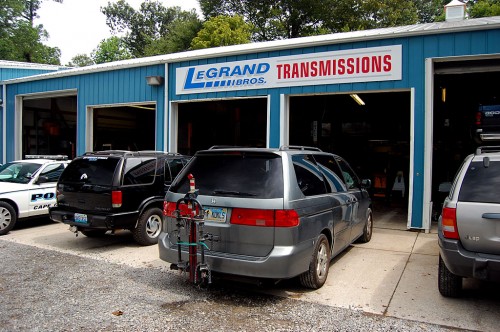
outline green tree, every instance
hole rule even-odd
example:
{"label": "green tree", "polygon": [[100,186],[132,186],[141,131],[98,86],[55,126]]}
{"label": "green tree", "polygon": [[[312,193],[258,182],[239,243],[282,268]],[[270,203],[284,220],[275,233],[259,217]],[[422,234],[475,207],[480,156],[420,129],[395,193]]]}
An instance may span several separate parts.
{"label": "green tree", "polygon": [[89,55],[83,54],[76,54],[67,65],[70,67],[82,67],[89,66],[95,64],[91,57]]}
{"label": "green tree", "polygon": [[202,29],[198,33],[196,37],[192,40],[191,47],[193,49],[199,49],[248,43],[251,41],[252,30],[252,26],[244,21],[242,16],[237,15],[233,16],[225,16],[221,15],[221,16],[212,17],[205,22]]}
{"label": "green tree", "polygon": [[478,18],[483,17],[496,16],[500,15],[500,0],[480,0],[476,1],[470,1],[469,6],[469,16],[472,18]]}
{"label": "green tree", "polygon": [[[169,43],[159,40],[172,37],[177,40],[178,45],[182,44],[179,35],[182,31],[187,31],[188,36],[193,36],[197,33],[192,31],[188,27],[199,29],[200,25],[196,13],[183,11],[178,7],[172,7],[166,8],[158,1],[147,0],[141,4],[140,8],[137,12],[125,0],[120,0],[115,3],[108,3],[107,7],[102,7],[101,10],[106,16],[106,22],[113,33],[126,33],[124,40],[133,57],[144,57],[142,56],[152,55],[145,52],[149,49],[153,54]],[[190,20],[191,24],[184,25],[179,22]],[[176,28],[180,28],[185,29],[180,31],[172,30]],[[199,24],[194,24],[196,20]]]}
{"label": "green tree", "polygon": [[413,24],[418,21],[417,8],[412,0],[279,0],[199,0],[200,6],[205,17],[208,18],[220,15],[242,15],[246,21],[254,26],[253,40],[260,41],[292,38],[329,33],[400,25]]}
{"label": "green tree", "polygon": [[417,9],[419,23],[428,23],[435,22],[438,17],[442,16],[444,10],[444,6],[452,0],[415,0],[414,2]]}
{"label": "green tree", "polygon": [[92,52],[91,57],[94,63],[98,64],[110,62],[115,61],[124,60],[132,58],[131,54],[126,47],[125,42],[121,38],[116,36],[112,36],[112,37],[102,40],[94,51]]}
{"label": "green tree", "polygon": [[[42,25],[34,25],[33,21],[42,1],[40,0],[0,0],[0,59],[16,61],[42,63],[59,65],[61,52],[58,47],[50,47],[43,44],[48,38],[48,34]],[[54,0],[58,2],[62,2],[62,0]]]}

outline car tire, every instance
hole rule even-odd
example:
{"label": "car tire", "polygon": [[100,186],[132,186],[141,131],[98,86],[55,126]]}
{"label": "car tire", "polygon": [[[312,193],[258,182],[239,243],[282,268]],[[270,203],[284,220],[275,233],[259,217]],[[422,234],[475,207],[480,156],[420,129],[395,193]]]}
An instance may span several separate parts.
{"label": "car tire", "polygon": [[438,279],[438,285],[439,291],[443,296],[448,297],[459,297],[462,289],[462,277],[456,275],[449,271],[440,255],[439,256]]}
{"label": "car tire", "polygon": [[373,230],[373,220],[372,211],[369,207],[367,211],[367,216],[365,225],[363,229],[363,233],[362,234],[358,240],[358,242],[362,243],[366,243],[370,241],[372,236]]}
{"label": "car tire", "polygon": [[85,236],[90,238],[103,237],[107,231],[108,230],[96,229],[80,229],[79,231]]}
{"label": "car tire", "polygon": [[313,252],[308,270],[299,276],[300,282],[302,286],[313,289],[317,289],[323,286],[327,279],[329,269],[330,265],[331,254],[330,247],[327,237],[322,233],[317,239]]}
{"label": "car tire", "polygon": [[139,216],[138,222],[136,228],[132,230],[133,235],[134,239],[138,244],[146,246],[156,244],[158,243],[158,237],[161,231],[162,226],[163,212],[160,208],[153,207],[146,210]]}
{"label": "car tire", "polygon": [[8,233],[15,225],[17,220],[17,215],[15,210],[12,206],[12,205],[6,202],[0,202],[0,235],[4,235]]}

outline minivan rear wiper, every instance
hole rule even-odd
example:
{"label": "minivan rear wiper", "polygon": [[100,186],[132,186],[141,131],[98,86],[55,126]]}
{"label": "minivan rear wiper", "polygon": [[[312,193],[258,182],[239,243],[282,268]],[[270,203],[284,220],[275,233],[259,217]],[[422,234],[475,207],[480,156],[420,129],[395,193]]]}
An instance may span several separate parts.
{"label": "minivan rear wiper", "polygon": [[238,196],[256,196],[256,194],[252,193],[236,191],[224,190],[215,190],[211,193],[214,195],[220,194],[224,194]]}

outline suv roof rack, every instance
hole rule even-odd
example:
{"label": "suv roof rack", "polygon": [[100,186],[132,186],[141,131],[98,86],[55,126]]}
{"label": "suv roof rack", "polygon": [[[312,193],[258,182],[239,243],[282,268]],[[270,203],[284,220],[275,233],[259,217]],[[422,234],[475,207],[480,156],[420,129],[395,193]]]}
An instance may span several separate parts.
{"label": "suv roof rack", "polygon": [[222,149],[231,148],[246,148],[242,146],[226,145],[214,145],[212,146],[211,147],[207,149],[209,150]]}
{"label": "suv roof rack", "polygon": [[485,153],[491,153],[500,152],[500,146],[481,146],[476,148],[475,154],[478,155]]}
{"label": "suv roof rack", "polygon": [[281,151],[288,150],[294,150],[311,151],[315,151],[322,152],[322,150],[316,147],[303,146],[291,145],[282,145],[284,146],[280,146],[279,150]]}
{"label": "suv roof rack", "polygon": [[64,155],[25,155],[25,159],[39,159],[56,160],[68,160],[68,156]]}

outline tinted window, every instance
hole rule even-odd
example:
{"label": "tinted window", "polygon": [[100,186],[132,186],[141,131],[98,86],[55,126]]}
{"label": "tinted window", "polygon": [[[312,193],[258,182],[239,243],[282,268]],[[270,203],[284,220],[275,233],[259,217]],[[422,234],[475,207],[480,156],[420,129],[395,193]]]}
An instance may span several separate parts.
{"label": "tinted window", "polygon": [[48,182],[57,182],[64,169],[64,165],[62,164],[51,164],[44,168],[40,174],[40,176],[45,176],[48,178]]}
{"label": "tinted window", "polygon": [[193,158],[188,167],[183,170],[170,189],[171,191],[179,193],[187,193],[189,190],[189,182],[187,175],[192,173],[195,178],[196,187],[202,195],[229,196],[251,198],[283,198],[283,178],[281,157],[275,154],[265,153],[233,152],[234,153],[203,154],[199,154]]}
{"label": "tinted window", "polygon": [[337,161],[341,169],[342,174],[348,190],[350,189],[359,188],[359,180],[357,176],[347,163],[341,158],[337,156],[336,157]]}
{"label": "tinted window", "polygon": [[157,162],[156,158],[127,158],[125,162],[123,180],[123,185],[131,185],[150,184],[154,182],[156,171],[156,166]]}
{"label": "tinted window", "polygon": [[312,157],[307,155],[293,155],[292,160],[293,164],[298,185],[301,190],[305,196],[309,196],[318,195],[326,193],[326,189],[322,173],[318,169]]}
{"label": "tinted window", "polygon": [[484,167],[482,161],[472,162],[469,166],[464,178],[459,195],[459,201],[475,202],[494,203],[500,204],[500,194],[498,190],[500,187],[500,162],[496,161],[490,161],[489,167]]}
{"label": "tinted window", "polygon": [[100,185],[104,185],[108,186],[112,184],[114,173],[117,165],[120,159],[118,158],[86,156],[85,156],[80,159],[75,159],[67,166],[60,179],[60,183],[69,182],[84,182],[88,184]]}
{"label": "tinted window", "polygon": [[166,162],[167,166],[165,168],[165,182],[172,182],[182,169],[185,164],[186,164],[186,159],[182,159],[178,158],[180,159],[167,159]]}
{"label": "tinted window", "polygon": [[336,161],[334,156],[330,155],[313,155],[320,169],[325,176],[330,187],[332,192],[342,192],[347,190],[343,177],[342,173]]}

